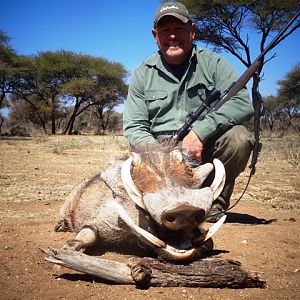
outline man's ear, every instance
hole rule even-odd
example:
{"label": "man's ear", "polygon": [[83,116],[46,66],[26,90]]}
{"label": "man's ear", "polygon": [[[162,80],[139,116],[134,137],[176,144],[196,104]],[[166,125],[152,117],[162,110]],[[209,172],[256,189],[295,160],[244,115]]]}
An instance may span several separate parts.
{"label": "man's ear", "polygon": [[192,23],[192,35],[193,41],[195,39],[196,31],[196,27],[195,23]]}
{"label": "man's ear", "polygon": [[157,35],[157,31],[156,28],[153,28],[152,30],[152,34],[155,39],[156,39]]}

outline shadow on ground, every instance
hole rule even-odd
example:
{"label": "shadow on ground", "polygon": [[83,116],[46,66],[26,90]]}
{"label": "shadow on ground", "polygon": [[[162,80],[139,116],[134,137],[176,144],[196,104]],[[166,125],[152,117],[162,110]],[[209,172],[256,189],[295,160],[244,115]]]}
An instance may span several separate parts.
{"label": "shadow on ground", "polygon": [[254,225],[265,225],[270,224],[274,222],[277,222],[277,219],[270,219],[258,218],[252,215],[247,214],[235,213],[227,213],[227,216],[226,223],[236,223]]}

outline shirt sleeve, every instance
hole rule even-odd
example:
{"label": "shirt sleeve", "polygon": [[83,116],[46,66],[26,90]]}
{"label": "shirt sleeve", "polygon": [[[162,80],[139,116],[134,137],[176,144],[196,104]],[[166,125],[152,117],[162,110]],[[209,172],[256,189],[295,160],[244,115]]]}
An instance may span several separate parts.
{"label": "shirt sleeve", "polygon": [[[228,129],[234,125],[241,124],[249,120],[253,115],[253,107],[250,101],[248,92],[246,88],[244,88],[225,103],[216,111],[210,114],[208,114],[201,120],[196,120],[192,127],[192,129],[202,141],[205,141],[214,135],[220,132]],[[216,63],[212,68],[214,70],[213,73],[214,85],[216,89],[220,91],[222,96],[223,96],[230,85],[238,79],[237,75],[234,71],[229,62],[223,57],[219,56]]]}
{"label": "shirt sleeve", "polygon": [[144,94],[143,79],[140,68],[137,68],[133,74],[129,85],[129,89],[127,99],[125,103],[124,111],[123,116],[123,129],[124,135],[128,140],[131,145],[143,144],[148,143],[155,143],[156,141],[150,131],[150,124],[147,106],[144,99]]}

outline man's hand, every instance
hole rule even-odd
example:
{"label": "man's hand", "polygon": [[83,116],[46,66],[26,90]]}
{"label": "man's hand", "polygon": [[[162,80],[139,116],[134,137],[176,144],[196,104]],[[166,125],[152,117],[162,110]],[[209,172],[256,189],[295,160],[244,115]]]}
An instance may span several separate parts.
{"label": "man's hand", "polygon": [[202,160],[202,153],[204,146],[203,142],[199,139],[197,135],[191,130],[184,138],[182,142],[182,153],[190,157],[199,161],[200,163]]}

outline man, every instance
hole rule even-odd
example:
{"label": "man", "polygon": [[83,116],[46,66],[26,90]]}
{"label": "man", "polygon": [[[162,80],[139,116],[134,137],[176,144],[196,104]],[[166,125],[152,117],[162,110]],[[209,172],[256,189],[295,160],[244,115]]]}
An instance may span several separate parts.
{"label": "man", "polygon": [[[195,35],[195,26],[185,6],[178,2],[168,2],[161,6],[156,13],[152,33],[160,50],[147,59],[137,68],[132,76],[124,112],[124,134],[131,145],[155,143],[162,139],[168,138],[181,127],[187,120],[189,113],[194,111],[202,104],[213,87],[223,94],[234,81],[238,78],[227,61],[222,57],[205,49],[198,48],[193,42]],[[223,192],[214,203],[210,216],[210,221],[216,221],[213,215],[229,207],[231,194],[232,194],[236,177],[245,169],[252,149],[252,141],[246,129],[241,124],[250,119],[253,114],[253,109],[250,103],[247,91],[243,89],[214,113],[208,114],[204,113],[193,124],[190,130],[181,142],[182,152],[200,163],[210,161],[214,158],[220,159],[225,166],[227,178]]]}

